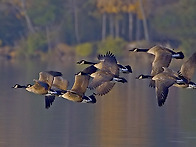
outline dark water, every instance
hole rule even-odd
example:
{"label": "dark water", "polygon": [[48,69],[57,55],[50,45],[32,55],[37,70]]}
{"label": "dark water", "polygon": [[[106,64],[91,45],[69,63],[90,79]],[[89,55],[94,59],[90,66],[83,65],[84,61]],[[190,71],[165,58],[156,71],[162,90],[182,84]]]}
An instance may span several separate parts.
{"label": "dark water", "polygon": [[[5,147],[94,147],[158,147],[170,146],[175,147],[196,146],[196,96],[195,98],[196,91],[180,89],[174,87],[170,88],[168,99],[163,107],[158,107],[155,97],[154,89],[148,87],[148,80],[140,81],[135,79],[136,75],[143,73],[148,73],[150,70],[149,60],[133,58],[125,58],[122,63],[131,65],[135,73],[128,75],[124,75],[128,82],[127,84],[116,84],[110,93],[102,97],[97,97],[97,104],[86,104],[74,103],[60,98],[56,98],[55,102],[49,110],[44,109],[44,97],[27,92],[21,89],[12,89],[11,87],[16,83],[25,84],[31,82],[38,77],[38,72],[45,70],[60,70],[68,80],[72,86],[74,79],[74,75],[81,67],[75,66],[75,60],[64,61],[57,64],[51,63],[44,63],[40,61],[18,61],[17,63],[1,62],[0,65],[1,69],[0,74],[1,75],[0,84],[1,93],[0,100],[0,146]],[[140,65],[141,60],[146,62]]]}

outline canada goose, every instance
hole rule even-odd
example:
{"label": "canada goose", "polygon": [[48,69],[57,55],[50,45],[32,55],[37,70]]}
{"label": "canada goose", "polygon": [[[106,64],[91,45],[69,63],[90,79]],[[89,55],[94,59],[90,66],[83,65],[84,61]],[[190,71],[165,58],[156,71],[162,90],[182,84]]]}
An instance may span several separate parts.
{"label": "canada goose", "polygon": [[[170,52],[166,52],[162,50],[157,50],[154,55],[155,55],[154,59],[152,63],[152,65],[151,76],[155,76],[155,75],[160,73],[163,72],[163,68],[161,67],[168,67],[170,63],[172,58],[172,54]],[[144,77],[138,76],[138,79],[142,79],[150,77],[147,75],[141,75]],[[149,86],[151,87],[155,87],[155,84],[153,80],[151,80]]]}
{"label": "canada goose", "polygon": [[169,91],[169,87],[170,87],[175,84],[181,84],[186,82],[184,81],[180,78],[179,79],[177,74],[178,73],[176,73],[172,70],[166,67],[163,67],[163,72],[159,73],[158,74],[154,76],[148,75],[140,75],[139,78],[145,77],[150,78],[155,82],[155,87],[157,102],[158,102],[158,106],[163,106],[165,102]]}
{"label": "canada goose", "polygon": [[[152,64],[151,76],[155,76],[155,75],[160,73],[163,72],[163,68],[161,67],[168,67],[172,59],[172,57],[177,57],[177,55],[176,54],[182,55],[180,56],[182,57],[178,56],[178,59],[184,58],[184,57],[183,53],[178,53],[174,54],[176,52],[172,52],[174,51],[167,49],[169,48],[165,48],[160,46],[155,46],[149,49],[146,49],[147,53],[153,54],[155,56],[153,61]],[[136,78],[141,79],[142,79],[150,77],[147,75],[141,75]],[[153,80],[151,80],[149,86],[151,87],[155,87],[155,84]],[[136,50],[138,50],[137,48]]]}
{"label": "canada goose", "polygon": [[[164,67],[163,68],[163,72],[158,74],[154,76],[146,76],[149,78],[153,78],[151,79],[155,81],[156,89],[156,96],[158,101],[158,105],[161,106],[163,105],[167,97],[169,91],[169,87],[173,86],[172,85],[177,87],[189,89],[196,89],[196,85],[195,83],[191,81],[191,79],[195,71],[196,67],[196,52],[192,54],[192,56],[184,63],[183,63],[179,72],[176,72],[171,69]],[[142,75],[139,77],[142,78]]]}
{"label": "canada goose", "polygon": [[[78,64],[82,64],[80,65],[85,64],[90,64],[92,65],[86,68],[85,69],[87,73],[92,73],[96,71],[99,67],[99,65],[97,69],[94,65],[95,65],[99,63],[90,62],[85,60],[81,60],[76,63]],[[127,74],[128,73],[132,73],[132,69],[130,65],[127,65],[125,66],[121,64],[117,63],[118,67],[120,72]]]}
{"label": "canada goose", "polygon": [[[103,84],[99,85],[101,83],[97,84],[100,86],[96,87],[96,93],[94,94],[99,95],[101,96],[106,94],[114,87],[115,83],[113,82],[109,82],[111,81],[103,82],[104,81],[100,82]],[[99,70],[99,68],[98,70],[95,66],[94,68],[94,65],[92,65],[88,67],[83,70],[82,71],[82,72],[90,75],[93,76],[93,72],[94,73]]]}
{"label": "canada goose", "polygon": [[132,73],[132,69],[130,65],[127,65],[125,66],[117,62],[116,58],[115,57],[111,52],[107,52],[106,55],[101,55],[100,53],[97,57],[100,62],[99,63],[91,62],[84,60],[84,59],[77,62],[77,64],[88,64],[92,65],[88,68],[87,66],[86,71],[87,69],[89,73],[91,69],[91,72],[96,71],[96,69],[102,69],[107,67],[108,69],[109,65],[112,65],[108,62],[111,62],[112,60],[112,62],[117,64],[118,67],[120,72],[125,73]]}
{"label": "canada goose", "polygon": [[184,54],[181,52],[176,52],[168,48],[158,45],[154,46],[148,49],[141,49],[137,48],[131,49],[128,51],[139,52],[145,52],[155,55],[158,50],[164,50],[166,52],[170,52],[172,54],[172,58],[179,59],[183,59],[184,58]]}
{"label": "canada goose", "polygon": [[54,78],[55,77],[62,76],[62,73],[61,72],[53,71],[46,71],[44,72],[40,72],[39,75],[39,79],[37,80],[34,79],[33,81],[35,82],[33,85],[29,84],[25,85],[27,86],[23,85],[15,84],[16,85],[12,87],[15,88],[23,88],[30,92],[41,95],[45,95],[45,108],[49,108],[53,101],[54,101],[55,98],[56,97],[47,93],[51,90],[49,89],[51,89]]}
{"label": "canada goose", "polygon": [[57,96],[67,99],[71,101],[77,102],[88,103],[96,103],[96,99],[94,95],[91,95],[87,97],[86,95],[85,97],[85,93],[87,89],[89,83],[90,77],[88,74],[81,72],[80,72],[75,75],[75,81],[71,90],[67,90],[63,92],[61,92],[63,93]]}
{"label": "canada goose", "polygon": [[[92,64],[92,65],[84,69],[82,72],[89,74],[93,78],[88,87],[90,89],[96,89],[96,93],[95,94],[99,95],[103,95],[107,93],[112,89],[115,84],[114,81],[116,82],[120,82],[124,83],[128,81],[125,78],[119,77],[119,72],[121,67],[122,69],[122,65],[117,64],[117,61],[115,57],[112,53],[108,52],[104,55],[98,55],[98,60],[101,62],[97,63],[90,62],[83,60],[79,61],[79,63],[83,62],[83,64]],[[130,71],[128,72],[132,72],[131,67],[130,69],[127,65],[128,68],[126,69]],[[124,71],[125,73],[125,70]]]}
{"label": "canada goose", "polygon": [[169,87],[170,87],[174,84],[176,83],[177,85],[177,83],[181,84],[179,83],[184,83],[184,81],[176,76],[175,73],[172,72],[174,71],[168,70],[165,67],[163,72],[158,74],[151,78],[155,81],[156,89],[155,87],[157,102],[158,100],[158,106],[160,106],[164,105],[165,102],[169,91]]}
{"label": "canada goose", "polygon": [[91,74],[91,78],[92,76],[93,78],[88,87],[91,89],[94,89],[106,82],[117,82],[126,83],[127,81],[125,78],[121,77],[120,77],[117,75],[111,73],[111,72],[100,70],[99,70],[96,72]]}
{"label": "canada goose", "polygon": [[174,84],[174,86],[184,88],[194,88],[195,90],[196,86],[195,83],[191,81],[191,79],[193,76],[196,69],[196,52],[192,54],[192,55],[187,61],[183,63],[179,72],[178,71],[179,78],[180,78],[185,81],[186,81],[185,83],[181,84]]}

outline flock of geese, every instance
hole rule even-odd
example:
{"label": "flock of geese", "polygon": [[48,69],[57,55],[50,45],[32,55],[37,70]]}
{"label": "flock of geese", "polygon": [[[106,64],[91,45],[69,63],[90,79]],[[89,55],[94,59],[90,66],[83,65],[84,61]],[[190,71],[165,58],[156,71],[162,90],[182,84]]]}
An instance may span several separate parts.
{"label": "flock of geese", "polygon": [[[21,85],[17,84],[14,85],[13,88],[23,88],[30,92],[41,95],[45,95],[45,108],[49,109],[56,97],[61,97],[68,100],[76,102],[87,103],[96,103],[96,99],[95,96],[99,96],[106,95],[114,86],[118,82],[125,83],[128,81],[124,78],[119,76],[121,72],[127,74],[132,73],[132,68],[128,65],[124,66],[118,62],[114,54],[108,51],[105,55],[101,55],[101,54],[97,56],[98,62],[91,62],[84,60],[78,61],[77,64],[88,64],[89,66],[81,71],[75,74],[75,81],[71,89],[68,89],[69,82],[62,77],[62,73],[58,71],[45,71],[39,73],[39,79],[37,80],[34,79],[34,84]],[[159,105],[160,106],[164,105],[170,88],[172,86],[191,89],[196,89],[196,84],[190,80],[194,73],[196,66],[196,52],[192,54],[192,55],[187,61],[182,64],[181,69],[177,72],[169,68],[168,68],[172,58],[179,59],[183,59],[185,55],[181,52],[175,52],[175,51],[162,46],[157,46],[147,49],[143,49],[135,48],[128,51],[133,52],[145,52],[154,55],[154,59],[152,63],[152,69],[151,74],[147,75],[140,74],[136,79],[150,79],[150,83],[149,86],[155,88],[156,97]],[[88,96],[85,95],[87,89],[93,90],[92,94]]]}

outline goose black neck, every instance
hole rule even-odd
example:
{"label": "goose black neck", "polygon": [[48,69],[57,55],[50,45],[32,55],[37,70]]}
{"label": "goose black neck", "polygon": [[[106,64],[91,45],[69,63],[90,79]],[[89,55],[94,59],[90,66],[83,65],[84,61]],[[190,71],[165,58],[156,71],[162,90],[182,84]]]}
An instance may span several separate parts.
{"label": "goose black neck", "polygon": [[143,79],[152,79],[153,76],[149,75],[143,75]]}
{"label": "goose black neck", "polygon": [[21,85],[17,85],[17,88],[27,88],[27,86]]}
{"label": "goose black neck", "polygon": [[81,72],[83,72],[87,74],[91,74],[97,71],[97,68],[92,65],[86,68]]}
{"label": "goose black neck", "polygon": [[139,49],[139,48],[135,51],[140,52],[146,52],[150,49]]}
{"label": "goose black neck", "polygon": [[141,52],[146,52],[150,49],[145,49],[135,48],[128,51]]}
{"label": "goose black neck", "polygon": [[138,75],[140,76],[136,77],[136,79],[152,79],[154,77],[150,75]]}

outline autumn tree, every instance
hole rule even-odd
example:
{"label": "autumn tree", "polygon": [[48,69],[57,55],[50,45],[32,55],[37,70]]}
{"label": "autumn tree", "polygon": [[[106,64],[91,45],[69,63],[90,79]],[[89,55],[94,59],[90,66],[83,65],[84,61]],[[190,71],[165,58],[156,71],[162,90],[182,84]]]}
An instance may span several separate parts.
{"label": "autumn tree", "polygon": [[106,24],[107,26],[106,21],[107,23],[106,19],[108,15],[109,23],[109,32],[110,36],[118,38],[119,36],[119,17],[120,19],[119,15],[122,2],[118,0],[97,0],[97,7],[100,12],[102,15],[102,40],[104,40],[106,36]]}
{"label": "autumn tree", "polygon": [[134,24],[133,15],[135,14],[136,10],[136,6],[134,2],[134,0],[123,0],[123,2],[121,8],[122,12],[127,13],[128,15],[128,40],[131,41],[133,40],[133,26],[134,28],[133,22]]}

